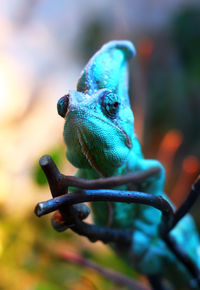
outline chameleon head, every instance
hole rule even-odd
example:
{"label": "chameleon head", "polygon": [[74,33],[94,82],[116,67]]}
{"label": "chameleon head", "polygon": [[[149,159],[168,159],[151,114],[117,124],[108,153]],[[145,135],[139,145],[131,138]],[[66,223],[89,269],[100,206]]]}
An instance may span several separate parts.
{"label": "chameleon head", "polygon": [[107,89],[100,89],[95,93],[90,95],[75,91],[71,91],[59,100],[57,107],[59,115],[65,118],[64,135],[64,139],[67,146],[67,158],[76,168],[91,168],[97,172],[101,176],[110,176],[114,171],[125,163],[132,147],[132,141],[134,136],[133,127],[133,115],[130,107],[122,102],[118,95]]}
{"label": "chameleon head", "polygon": [[131,42],[122,40],[107,42],[89,61],[83,70],[77,84],[77,91],[69,91],[69,94],[61,98],[58,103],[58,113],[65,118],[64,137],[67,147],[67,158],[76,168],[92,168],[102,176],[107,176],[115,174],[116,170],[126,162],[129,153],[132,147],[133,135],[133,116],[129,102],[127,74],[128,76],[127,64],[129,59],[135,55],[135,48]]}

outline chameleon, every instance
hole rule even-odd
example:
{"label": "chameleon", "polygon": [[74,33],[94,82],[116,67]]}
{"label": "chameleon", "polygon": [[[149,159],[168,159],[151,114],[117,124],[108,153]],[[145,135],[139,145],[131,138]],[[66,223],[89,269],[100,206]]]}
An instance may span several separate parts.
{"label": "chameleon", "polygon": [[[70,90],[64,97],[60,98],[57,104],[58,114],[65,119],[64,130],[64,138],[67,148],[66,156],[70,163],[78,169],[76,176],[87,179],[94,179],[104,177],[119,176],[134,172],[142,171],[159,166],[160,170],[155,176],[149,177],[138,186],[134,188],[139,191],[161,196],[170,201],[164,191],[165,179],[165,169],[159,161],[151,159],[144,159],[140,144],[134,129],[134,116],[130,105],[128,79],[128,61],[136,55],[136,49],[130,41],[125,40],[109,41],[98,50],[85,66],[78,80],[76,90]],[[118,245],[111,245],[114,250],[140,273],[148,276],[153,275],[161,275],[169,279],[176,289],[190,289],[189,282],[191,278],[188,272],[158,236],[158,228],[161,218],[160,211],[147,205],[122,203],[118,202],[92,202],[92,208],[93,218],[96,225],[113,228],[128,229],[132,230],[132,241],[129,248],[123,249]],[[183,246],[187,253],[198,266],[200,266],[200,257],[199,238],[194,221],[188,213],[176,226],[171,233],[178,243]],[[125,185],[116,188],[130,191],[134,187]],[[199,289],[194,284],[194,289]]]}

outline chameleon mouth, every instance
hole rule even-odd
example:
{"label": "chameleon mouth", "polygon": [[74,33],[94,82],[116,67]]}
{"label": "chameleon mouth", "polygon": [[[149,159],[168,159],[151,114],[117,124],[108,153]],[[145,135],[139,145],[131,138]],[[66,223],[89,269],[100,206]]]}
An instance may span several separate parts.
{"label": "chameleon mouth", "polygon": [[82,154],[85,156],[90,165],[101,177],[105,177],[105,175],[100,169],[97,165],[95,161],[93,155],[92,157],[91,152],[88,148],[84,139],[84,137],[82,133],[81,132],[80,128],[77,128],[77,133],[78,139],[80,146]]}
{"label": "chameleon mouth", "polygon": [[[88,116],[92,118],[93,119],[97,119],[101,122],[107,125],[116,129],[123,138],[126,146],[131,150],[133,145],[131,139],[121,125],[116,121],[118,120],[107,120],[100,117],[95,114],[93,114],[90,112],[82,109],[82,117],[84,117],[83,120],[83,122],[86,116],[88,120]],[[84,134],[81,133],[80,128],[80,126],[78,130],[78,123],[76,119],[78,117],[76,116],[77,114],[79,119],[81,116],[80,114],[75,111],[69,111],[67,115],[69,117],[70,114],[70,119],[72,119],[75,126],[80,137],[79,143],[81,144],[81,139],[85,143],[85,148],[87,148],[86,144],[86,143],[84,140]],[[86,152],[89,153],[89,150],[87,149]]]}

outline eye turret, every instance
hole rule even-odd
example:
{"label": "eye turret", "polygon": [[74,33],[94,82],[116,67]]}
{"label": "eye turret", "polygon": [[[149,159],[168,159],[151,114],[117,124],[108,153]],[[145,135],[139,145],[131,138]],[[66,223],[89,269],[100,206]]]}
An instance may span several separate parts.
{"label": "eye turret", "polygon": [[64,118],[67,112],[69,104],[69,95],[64,95],[64,96],[60,98],[57,104],[57,110],[59,115]]}
{"label": "eye turret", "polygon": [[106,114],[109,118],[113,119],[115,118],[119,110],[120,105],[120,101],[118,96],[115,94],[111,92],[105,92],[102,97],[102,101],[101,103],[102,109],[105,115]]}

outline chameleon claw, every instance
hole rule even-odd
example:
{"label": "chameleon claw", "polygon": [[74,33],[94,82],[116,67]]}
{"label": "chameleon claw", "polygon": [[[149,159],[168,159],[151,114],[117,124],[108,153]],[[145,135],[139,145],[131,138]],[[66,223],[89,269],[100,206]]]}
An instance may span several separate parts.
{"label": "chameleon claw", "polygon": [[[55,211],[51,219],[51,224],[54,229],[59,232],[65,231],[66,230],[74,226],[75,224],[74,220],[73,215],[72,216],[69,210],[69,213],[65,212],[57,210],[58,211]],[[82,220],[86,218],[87,218],[90,213],[90,209],[84,204],[77,204],[72,206],[73,210],[79,219]]]}
{"label": "chameleon claw", "polygon": [[66,230],[72,226],[73,226],[73,224],[71,225],[67,223],[64,219],[62,215],[59,211],[56,211],[53,215],[51,219],[51,224],[54,229],[59,232],[65,231]]}

